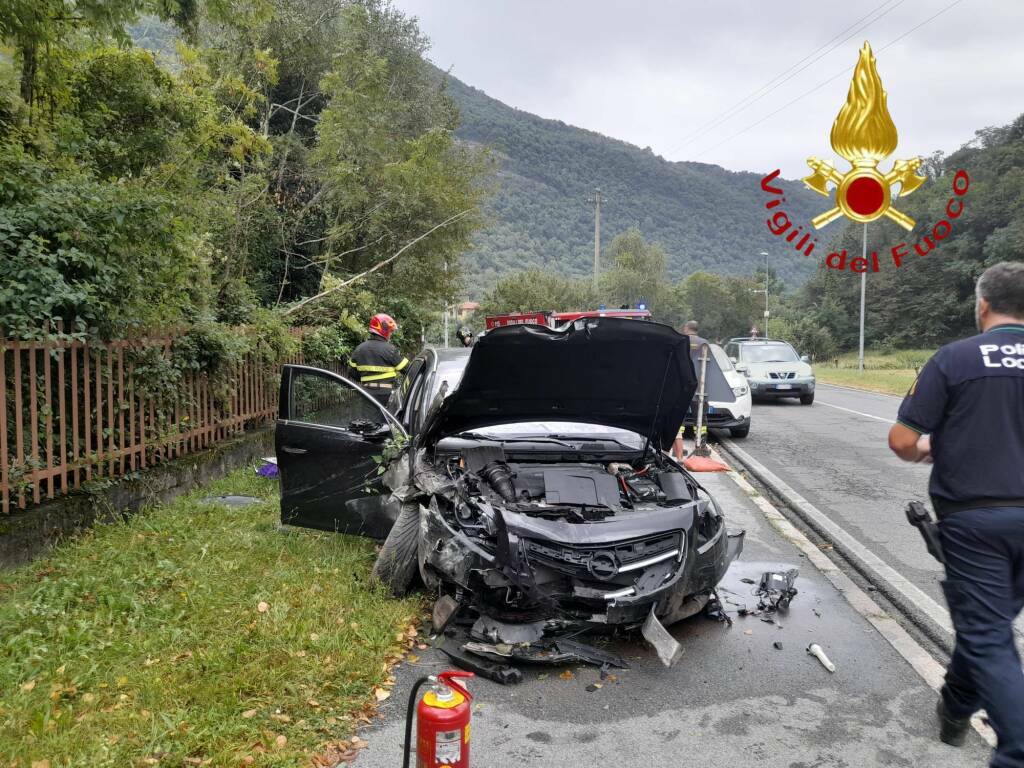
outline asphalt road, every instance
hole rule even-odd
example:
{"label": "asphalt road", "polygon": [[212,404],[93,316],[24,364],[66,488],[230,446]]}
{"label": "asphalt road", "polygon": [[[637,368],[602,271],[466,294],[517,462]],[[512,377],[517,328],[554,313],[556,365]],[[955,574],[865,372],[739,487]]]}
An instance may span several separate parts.
{"label": "asphalt road", "polygon": [[[479,768],[531,765],[601,766],[613,762],[631,765],[752,766],[759,768],[846,768],[868,766],[981,766],[987,763],[989,749],[975,732],[964,749],[949,748],[936,740],[933,709],[936,695],[893,648],[762,514],[729,476],[720,474],[699,476],[728,512],[730,526],[747,529],[746,550],[724,578],[722,594],[729,609],[757,603],[742,578],[757,579],[764,570],[800,567],[799,592],[780,627],[754,618],[736,618],[732,628],[699,615],[670,629],[686,650],[679,664],[667,670],[640,638],[611,640],[608,647],[626,658],[631,666],[592,692],[586,687],[600,681],[598,669],[586,666],[526,668],[524,683],[512,687],[474,680],[473,765]],[[360,735],[370,743],[356,763],[363,768],[400,766],[406,697],[416,677],[441,671],[450,665],[432,648],[397,669],[395,693],[382,705],[380,722]],[[832,675],[804,650],[811,641],[821,644],[838,668]]]}
{"label": "asphalt road", "polygon": [[[932,465],[903,463],[887,447],[887,433],[896,419],[900,397],[818,384],[814,405],[804,406],[797,400],[758,402],[754,407],[750,436],[735,443],[770,470],[835,523],[942,607],[946,607],[940,584],[943,574],[940,564],[929,555],[917,530],[907,523],[903,511],[908,500],[923,500],[930,506],[926,489]],[[1024,632],[1024,616],[1017,621],[1018,633]]]}
{"label": "asphalt road", "polygon": [[867,547],[938,602],[944,601],[939,582],[943,574],[939,565],[927,552],[918,532],[906,522],[903,510],[908,500],[928,501],[927,484],[931,466],[902,463],[887,447],[887,432],[895,421],[901,398],[818,384],[814,405],[801,406],[798,400],[761,401],[754,406],[750,436],[736,443],[785,481]]}

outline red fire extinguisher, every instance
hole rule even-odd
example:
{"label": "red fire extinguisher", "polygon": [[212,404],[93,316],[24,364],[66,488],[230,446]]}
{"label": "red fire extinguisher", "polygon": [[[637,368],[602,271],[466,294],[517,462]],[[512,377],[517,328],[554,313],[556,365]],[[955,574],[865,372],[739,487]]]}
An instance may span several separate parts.
{"label": "red fire extinguisher", "polygon": [[[473,672],[447,671],[437,675],[419,679],[412,688],[407,713],[404,768],[408,768],[413,714],[415,709],[417,724],[416,748],[417,768],[469,768],[470,722],[471,718],[470,703],[473,697],[455,678],[473,678]],[[434,684],[416,705],[417,695],[421,686],[428,682]]]}

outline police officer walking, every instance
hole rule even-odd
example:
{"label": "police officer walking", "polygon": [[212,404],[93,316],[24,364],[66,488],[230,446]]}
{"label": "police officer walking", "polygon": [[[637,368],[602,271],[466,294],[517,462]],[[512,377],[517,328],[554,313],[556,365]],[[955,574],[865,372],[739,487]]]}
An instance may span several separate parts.
{"label": "police officer walking", "polygon": [[955,646],[937,708],[941,741],[958,746],[965,742],[971,715],[984,707],[999,741],[990,765],[994,768],[1024,768],[1024,673],[1015,647],[1013,622],[1024,606],[1024,262],[1004,262],[988,268],[977,281],[976,316],[980,334],[942,347],[929,361],[899,408],[898,422],[889,433],[889,447],[904,461],[934,461],[928,489],[938,518],[947,575],[943,586],[956,633]]}
{"label": "police officer walking", "polygon": [[398,327],[396,322],[390,315],[379,313],[372,317],[369,324],[370,338],[356,347],[351,356],[349,363],[361,386],[383,405],[387,404],[399,373],[408,365],[409,361],[389,340],[391,336]]}

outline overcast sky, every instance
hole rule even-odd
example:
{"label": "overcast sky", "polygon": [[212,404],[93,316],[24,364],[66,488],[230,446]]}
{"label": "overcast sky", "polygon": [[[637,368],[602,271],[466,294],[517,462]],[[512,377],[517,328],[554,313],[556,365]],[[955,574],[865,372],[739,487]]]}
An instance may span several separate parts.
{"label": "overcast sky", "polygon": [[[769,171],[779,166],[787,178],[805,175],[807,155],[832,156],[827,134],[845,98],[858,49],[865,39],[871,42],[899,136],[896,158],[957,149],[980,127],[1005,124],[1024,111],[1024,0],[796,0],[630,0],[395,0],[397,7],[416,17],[432,41],[431,60],[467,83],[512,106],[631,142],[672,160],[699,160],[735,170]],[[768,91],[759,101],[743,98]],[[912,29],[952,5],[919,28]]]}

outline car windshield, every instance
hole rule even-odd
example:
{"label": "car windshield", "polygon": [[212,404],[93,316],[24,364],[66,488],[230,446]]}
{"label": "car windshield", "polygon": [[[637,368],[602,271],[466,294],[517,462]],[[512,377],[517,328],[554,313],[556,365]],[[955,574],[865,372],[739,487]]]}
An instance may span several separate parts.
{"label": "car windshield", "polygon": [[469,358],[468,356],[447,360],[439,361],[430,384],[430,389],[426,402],[431,404],[443,385],[447,383],[446,395],[451,394],[460,382]]}
{"label": "car windshield", "polygon": [[794,362],[799,361],[799,357],[791,346],[785,343],[757,343],[753,344],[742,344],[739,349],[741,361],[749,363]]}

